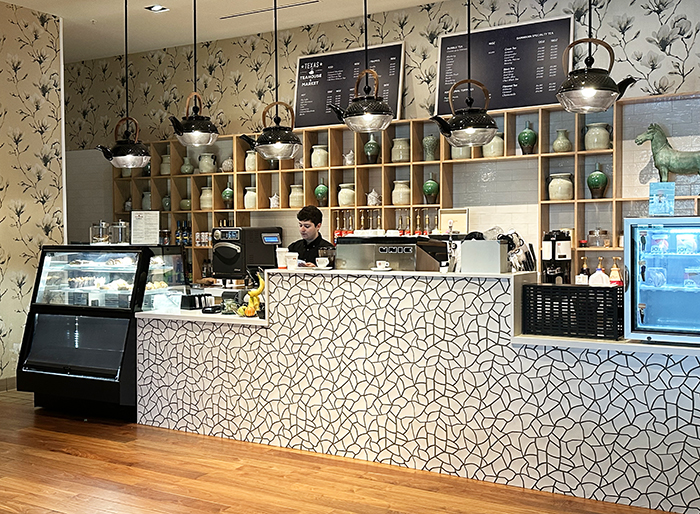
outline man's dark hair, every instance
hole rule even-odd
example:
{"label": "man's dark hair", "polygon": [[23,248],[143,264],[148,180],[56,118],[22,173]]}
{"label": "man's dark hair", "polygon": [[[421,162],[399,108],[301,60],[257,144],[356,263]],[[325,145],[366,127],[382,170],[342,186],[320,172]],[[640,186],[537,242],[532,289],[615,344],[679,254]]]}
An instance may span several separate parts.
{"label": "man's dark hair", "polygon": [[296,218],[300,221],[311,221],[314,225],[318,225],[322,223],[322,213],[317,207],[310,205],[303,207],[298,213]]}

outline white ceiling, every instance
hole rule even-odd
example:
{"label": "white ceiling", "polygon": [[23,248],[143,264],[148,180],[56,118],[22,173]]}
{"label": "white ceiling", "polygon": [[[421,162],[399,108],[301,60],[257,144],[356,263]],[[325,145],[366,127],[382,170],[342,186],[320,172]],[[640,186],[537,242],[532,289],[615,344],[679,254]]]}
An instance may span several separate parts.
{"label": "white ceiling", "polygon": [[[64,19],[64,57],[66,63],[124,54],[124,1],[118,0],[7,0],[13,4],[56,15]],[[161,48],[190,44],[193,37],[192,0],[130,0],[128,6],[129,54]],[[197,29],[199,41],[216,40],[271,31],[273,27],[272,0],[197,0]],[[280,30],[298,27],[307,24],[361,17],[363,12],[363,0],[323,0],[305,5],[292,6],[311,0],[278,0],[278,25]],[[421,0],[368,0],[369,14],[419,5]],[[160,2],[171,10],[164,13],[151,13],[143,8]],[[221,20],[223,16],[246,13],[270,8],[270,11]]]}

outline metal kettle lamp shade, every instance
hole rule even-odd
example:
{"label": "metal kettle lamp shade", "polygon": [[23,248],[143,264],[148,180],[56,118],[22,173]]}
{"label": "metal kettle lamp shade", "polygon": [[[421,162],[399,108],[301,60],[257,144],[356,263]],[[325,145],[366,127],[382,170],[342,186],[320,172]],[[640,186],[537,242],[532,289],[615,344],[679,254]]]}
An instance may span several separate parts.
{"label": "metal kettle lamp shade", "polygon": [[300,139],[289,127],[279,125],[280,119],[277,115],[274,119],[275,125],[270,127],[267,126],[267,114],[270,108],[276,105],[280,105],[286,108],[291,116],[291,125],[294,126],[294,112],[292,106],[286,103],[278,101],[267,105],[262,114],[264,128],[262,133],[255,142],[254,150],[264,158],[270,160],[286,160],[296,158],[302,150],[302,144]]}
{"label": "metal kettle lamp shade", "polygon": [[[106,159],[110,161],[113,166],[119,168],[142,168],[150,162],[150,153],[147,147],[143,144],[138,142],[139,128],[138,122],[133,118],[129,117],[124,117],[116,124],[114,135],[116,143],[110,150],[98,144],[97,148],[102,152]],[[118,131],[120,126],[132,120],[136,127],[135,136],[133,141],[127,125],[127,129],[124,134],[124,139],[118,139]]]}
{"label": "metal kettle lamp shade", "polygon": [[563,54],[563,68],[568,69],[568,54],[570,49],[577,44],[589,42],[606,48],[610,56],[610,64],[608,70],[588,67],[570,71],[566,79],[560,87],[556,95],[557,99],[567,112],[586,113],[603,112],[610,108],[621,94],[619,87],[609,75],[614,62],[614,53],[611,47],[604,41],[593,38],[583,38],[575,41],[568,45]]}
{"label": "metal kettle lamp shade", "polygon": [[[490,96],[488,91],[482,83],[472,79],[465,79],[454,83],[449,92],[449,102],[453,117],[447,122],[438,116],[431,117],[439,126],[441,132],[451,146],[464,147],[482,146],[490,142],[495,136],[498,131],[498,127],[495,121],[487,112]],[[466,109],[461,109],[455,112],[453,102],[453,92],[459,86],[466,83],[473,84],[481,89],[485,97],[485,108],[474,108],[470,106]],[[470,95],[468,102],[472,99]]]}
{"label": "metal kettle lamp shade", "polygon": [[[355,86],[355,96],[343,116],[343,121],[353,132],[366,133],[381,131],[385,130],[390,124],[394,116],[393,109],[378,95],[379,81],[377,73],[373,70],[365,69],[358,76]],[[358,89],[360,81],[365,75],[372,75],[375,82],[375,95],[359,96]]]}
{"label": "metal kettle lamp shade", "polygon": [[170,118],[177,138],[180,143],[185,146],[204,146],[213,144],[218,138],[218,131],[215,125],[211,122],[209,117],[198,115],[199,109],[195,103],[192,109],[192,115],[190,115],[190,102],[195,96],[199,101],[200,105],[203,105],[203,100],[200,94],[196,92],[191,92],[187,99],[185,111],[186,115],[181,121],[174,117]]}

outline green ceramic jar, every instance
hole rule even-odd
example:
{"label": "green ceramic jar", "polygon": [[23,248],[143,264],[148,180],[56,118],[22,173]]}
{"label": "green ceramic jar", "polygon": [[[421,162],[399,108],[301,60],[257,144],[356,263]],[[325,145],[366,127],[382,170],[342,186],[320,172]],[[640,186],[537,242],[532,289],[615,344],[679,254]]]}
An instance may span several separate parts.
{"label": "green ceramic jar", "polygon": [[228,182],[227,187],[222,191],[221,196],[224,203],[224,207],[227,209],[231,209],[233,206],[233,190],[231,186],[231,182]]}
{"label": "green ceramic jar", "polygon": [[314,194],[318,202],[319,207],[326,207],[328,204],[328,188],[325,184],[323,178],[320,179],[320,184],[318,184],[314,191]]}
{"label": "green ceramic jar", "polygon": [[532,130],[530,121],[526,121],[526,127],[519,134],[517,139],[520,146],[524,155],[533,154],[535,149],[535,146],[537,142],[537,133],[533,130]]}
{"label": "green ceramic jar", "polygon": [[596,163],[596,169],[587,177],[587,185],[591,193],[591,197],[595,199],[604,197],[608,184],[608,176],[601,170],[602,166],[600,163]]}
{"label": "green ceramic jar", "polygon": [[434,175],[432,172],[429,179],[423,184],[423,191],[427,204],[432,204],[436,203],[439,191],[439,186],[438,182],[434,180]]}
{"label": "green ceramic jar", "polygon": [[373,164],[377,163],[378,158],[380,151],[380,146],[378,142],[374,138],[374,134],[370,134],[370,138],[368,142],[364,146],[364,152],[366,156],[368,164]]}

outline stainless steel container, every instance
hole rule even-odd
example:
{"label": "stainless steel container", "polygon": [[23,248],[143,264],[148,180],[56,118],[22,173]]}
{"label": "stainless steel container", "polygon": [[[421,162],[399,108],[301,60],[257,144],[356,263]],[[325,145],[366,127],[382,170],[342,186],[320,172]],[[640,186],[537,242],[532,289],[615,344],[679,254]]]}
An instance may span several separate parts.
{"label": "stainless steel container", "polygon": [[426,237],[364,237],[346,236],[337,240],[335,269],[367,270],[375,268],[377,261],[388,261],[390,270],[411,271],[438,271],[440,262],[431,254],[440,253],[446,253],[446,247],[444,242],[431,240]]}
{"label": "stainless steel container", "polygon": [[107,244],[111,243],[110,222],[101,221],[100,222],[92,224],[90,228],[90,244]]}
{"label": "stainless steel container", "polygon": [[508,260],[508,247],[506,241],[492,240],[467,240],[462,242],[461,247],[461,271],[467,273],[505,273],[510,271],[510,264]]}
{"label": "stainless steel container", "polygon": [[112,225],[110,229],[111,235],[111,244],[130,244],[130,234],[129,223],[120,219],[116,224]]}

